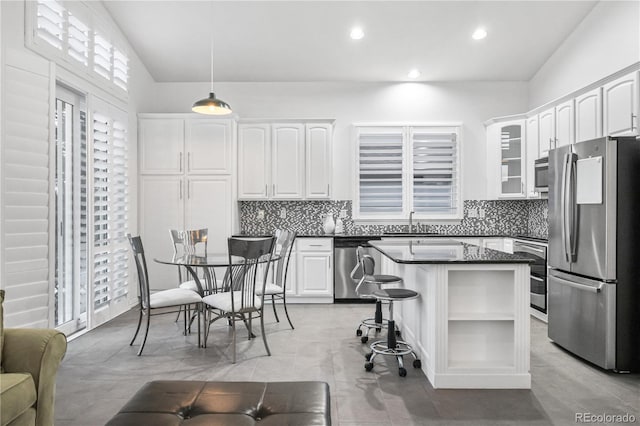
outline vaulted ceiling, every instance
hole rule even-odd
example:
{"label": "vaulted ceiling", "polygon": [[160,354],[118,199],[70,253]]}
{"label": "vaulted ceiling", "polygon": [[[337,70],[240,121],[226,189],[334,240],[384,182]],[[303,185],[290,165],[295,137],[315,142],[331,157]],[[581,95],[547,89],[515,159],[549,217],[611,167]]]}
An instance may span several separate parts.
{"label": "vaulted ceiling", "polygon": [[[419,81],[528,81],[591,10],[596,2],[592,1],[270,1],[126,1],[104,1],[105,6],[153,77],[157,82],[204,82],[210,79],[210,47],[213,34],[215,80],[233,82],[370,81],[408,81],[407,73],[414,68],[420,71]],[[366,35],[360,40],[350,39],[349,34],[353,26],[360,26]],[[473,40],[471,35],[477,27],[485,27],[488,34],[484,40]]]}

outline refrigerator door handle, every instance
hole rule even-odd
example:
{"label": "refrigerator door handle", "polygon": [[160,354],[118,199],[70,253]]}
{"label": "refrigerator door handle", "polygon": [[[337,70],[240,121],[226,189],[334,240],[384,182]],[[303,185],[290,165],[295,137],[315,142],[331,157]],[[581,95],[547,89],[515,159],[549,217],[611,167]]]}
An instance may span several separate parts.
{"label": "refrigerator door handle", "polygon": [[561,233],[564,255],[566,260],[570,263],[569,251],[567,242],[569,235],[569,228],[567,208],[568,207],[567,203],[568,199],[567,188],[567,178],[568,164],[570,155],[568,152],[564,157],[564,162],[562,172],[561,201],[561,218],[562,220]]}
{"label": "refrigerator door handle", "polygon": [[568,203],[570,208],[568,217],[569,219],[569,228],[568,247],[569,257],[571,263],[575,258],[576,243],[578,219],[577,218],[577,214],[578,208],[576,202],[576,196],[575,192],[576,186],[576,179],[577,169],[576,164],[577,154],[569,153],[569,158],[568,163],[569,167],[568,172]]}
{"label": "refrigerator door handle", "polygon": [[564,279],[553,275],[553,279],[561,283],[577,289],[586,291],[594,293],[600,293],[605,283],[601,282],[596,286],[591,286],[570,281]]}

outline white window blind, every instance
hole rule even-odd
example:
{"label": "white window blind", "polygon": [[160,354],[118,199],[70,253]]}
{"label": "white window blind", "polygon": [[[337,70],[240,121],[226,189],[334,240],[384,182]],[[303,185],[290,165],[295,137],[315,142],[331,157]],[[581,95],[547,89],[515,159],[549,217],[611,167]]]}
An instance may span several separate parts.
{"label": "white window blind", "polygon": [[357,135],[357,190],[358,194],[354,212],[356,219],[371,220],[377,221],[407,219],[411,210],[416,214],[416,218],[437,220],[458,219],[461,213],[460,178],[460,147],[459,126],[367,126],[358,128]]}
{"label": "white window blind", "polygon": [[[92,158],[93,162],[93,243],[94,247],[93,262],[93,297],[94,311],[109,309],[110,314],[98,316],[105,320],[116,315],[127,308],[127,304],[121,302],[126,299],[128,292],[129,263],[126,235],[128,231],[128,154],[127,127],[124,112],[117,112],[116,109],[105,104],[93,112]],[[114,312],[114,306],[120,305]]]}
{"label": "white window blind", "polygon": [[412,160],[413,171],[412,178],[413,189],[412,194],[413,198],[412,209],[417,213],[447,215],[454,215],[457,209],[459,192],[458,187],[459,183],[457,166],[458,162],[457,136],[456,132],[443,132],[418,129],[411,130]]}
{"label": "white window blind", "polygon": [[49,155],[50,150],[49,131],[50,103],[49,95],[50,79],[47,68],[33,72],[6,63],[3,67],[3,121],[2,154],[3,210],[1,215],[4,249],[3,281],[1,285],[6,291],[4,306],[5,327],[49,327],[49,275],[53,269],[49,263],[49,184]]}
{"label": "white window blind", "polygon": [[64,37],[65,11],[62,5],[55,1],[38,0],[36,11],[36,32],[39,37],[57,49],[62,50]]}
{"label": "white window blind", "polygon": [[64,2],[53,0],[37,0],[37,2],[25,2],[28,30],[27,45],[46,57],[67,68],[85,75],[93,81],[103,85],[105,79],[118,87],[117,92],[128,90],[129,70],[129,60],[126,52],[116,40],[121,40],[120,36],[116,37],[117,30],[111,25],[98,24],[99,18],[82,2]]}
{"label": "white window blind", "polygon": [[403,208],[403,131],[389,133],[360,133],[358,142],[359,188],[359,199],[360,213],[401,213]]}
{"label": "white window blind", "polygon": [[113,57],[112,46],[107,39],[103,37],[96,32],[94,35],[94,70],[95,72],[108,80],[111,78],[112,70],[112,59]]}
{"label": "white window blind", "polygon": [[124,53],[119,50],[114,48],[113,78],[113,82],[119,87],[126,91],[128,83],[128,57]]}
{"label": "white window blind", "polygon": [[68,20],[68,52],[71,57],[79,62],[84,66],[88,66],[89,46],[89,28],[76,17],[69,13]]}

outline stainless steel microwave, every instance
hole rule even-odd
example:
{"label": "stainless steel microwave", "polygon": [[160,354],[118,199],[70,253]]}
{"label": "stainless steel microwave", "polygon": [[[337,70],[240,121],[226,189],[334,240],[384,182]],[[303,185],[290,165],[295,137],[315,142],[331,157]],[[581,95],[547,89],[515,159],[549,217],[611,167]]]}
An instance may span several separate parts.
{"label": "stainless steel microwave", "polygon": [[548,157],[545,157],[535,160],[534,169],[534,186],[536,191],[543,192],[548,192],[549,188],[549,166]]}

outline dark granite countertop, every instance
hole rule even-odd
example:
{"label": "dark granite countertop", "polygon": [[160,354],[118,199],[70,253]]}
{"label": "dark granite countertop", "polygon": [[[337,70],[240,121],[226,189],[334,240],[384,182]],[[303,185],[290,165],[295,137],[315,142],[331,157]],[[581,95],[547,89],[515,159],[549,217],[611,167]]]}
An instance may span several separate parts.
{"label": "dark granite countertop", "polygon": [[[432,237],[441,238],[509,238],[527,240],[546,244],[548,239],[533,235],[524,235],[520,234],[516,235],[499,234],[495,235],[479,234],[459,234],[461,235],[428,233],[420,234],[394,233],[379,233],[365,234],[358,232],[335,234],[327,234],[320,232],[298,232],[297,237],[304,238],[349,238],[360,237],[364,238],[369,237],[378,239],[383,238],[428,238]],[[251,233],[244,233],[232,235],[235,237],[266,237],[270,236],[269,234]]]}
{"label": "dark granite countertop", "polygon": [[437,240],[426,238],[413,239],[371,241],[370,245],[376,249],[396,263],[421,264],[464,263],[484,263],[488,264],[505,263],[534,263],[531,259],[519,255],[506,253],[469,244],[462,243],[452,240]]}

